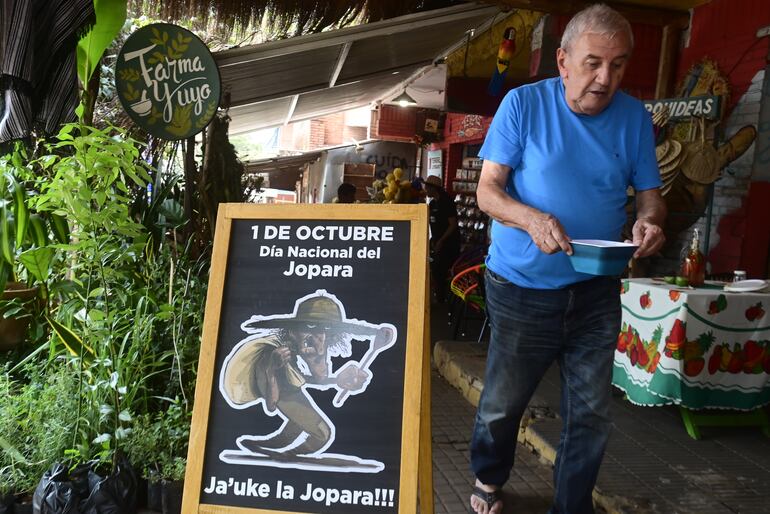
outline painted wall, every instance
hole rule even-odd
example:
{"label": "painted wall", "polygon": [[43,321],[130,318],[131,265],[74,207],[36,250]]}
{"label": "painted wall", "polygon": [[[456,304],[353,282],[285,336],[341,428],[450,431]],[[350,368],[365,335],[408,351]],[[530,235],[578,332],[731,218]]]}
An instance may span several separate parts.
{"label": "painted wall", "polygon": [[[770,125],[760,123],[760,104],[770,102],[770,87],[766,70],[770,39],[756,37],[757,29],[770,25],[770,7],[767,0],[714,0],[694,9],[687,45],[681,51],[677,76],[679,82],[691,66],[706,57],[716,62],[722,74],[726,76],[731,88],[724,128],[725,136],[730,137],[745,125],[755,125],[759,131],[757,142],[770,140]],[[715,185],[709,254],[712,273],[727,273],[739,268],[749,268],[749,277],[767,277],[767,255],[770,238],[770,194],[767,185],[770,160],[756,154],[756,142],[746,153],[727,167]],[[704,216],[694,227],[704,230],[707,222]],[[681,237],[682,244],[690,237],[688,232]]]}

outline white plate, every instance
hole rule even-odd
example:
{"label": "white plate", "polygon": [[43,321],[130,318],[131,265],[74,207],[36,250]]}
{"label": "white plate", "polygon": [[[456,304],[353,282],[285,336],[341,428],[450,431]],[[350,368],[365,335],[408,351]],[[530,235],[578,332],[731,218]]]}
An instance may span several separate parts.
{"label": "white plate", "polygon": [[768,285],[766,281],[762,280],[754,279],[750,279],[731,283],[724,286],[724,290],[730,292],[747,292],[758,291],[764,289]]}

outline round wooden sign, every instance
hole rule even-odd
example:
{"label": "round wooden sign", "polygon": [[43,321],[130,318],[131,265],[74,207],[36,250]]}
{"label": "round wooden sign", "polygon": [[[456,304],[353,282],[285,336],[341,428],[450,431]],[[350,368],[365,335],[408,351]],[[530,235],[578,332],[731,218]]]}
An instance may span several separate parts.
{"label": "round wooden sign", "polygon": [[203,42],[190,31],[172,24],[158,23],[140,28],[127,39],[118,56],[116,67],[116,88],[121,104],[132,120],[153,136],[169,140],[185,139],[203,130],[216,113],[220,98],[221,86],[218,68],[209,50]]}

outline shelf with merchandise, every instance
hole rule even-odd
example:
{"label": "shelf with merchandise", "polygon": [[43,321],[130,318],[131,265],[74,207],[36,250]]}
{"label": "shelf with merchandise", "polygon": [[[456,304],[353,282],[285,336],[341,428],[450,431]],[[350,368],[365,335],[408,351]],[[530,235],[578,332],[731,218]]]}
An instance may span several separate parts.
{"label": "shelf with merchandise", "polygon": [[477,244],[483,244],[487,242],[487,232],[489,224],[489,218],[485,213],[478,208],[475,192],[471,193],[458,193],[454,199],[458,215],[457,221],[462,241],[464,246],[469,246]]}

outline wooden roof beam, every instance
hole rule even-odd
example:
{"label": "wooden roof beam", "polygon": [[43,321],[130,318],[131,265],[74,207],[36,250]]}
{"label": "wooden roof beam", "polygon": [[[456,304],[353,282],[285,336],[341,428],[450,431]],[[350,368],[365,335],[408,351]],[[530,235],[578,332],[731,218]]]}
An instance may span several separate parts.
{"label": "wooden roof beam", "polygon": [[[660,26],[666,26],[670,25],[682,29],[686,28],[689,23],[689,11],[644,7],[610,0],[605,2],[626,17],[631,22]],[[586,7],[596,3],[596,1],[570,0],[559,1],[537,0],[480,0],[481,2],[511,8],[528,10],[561,15],[571,15]]]}

